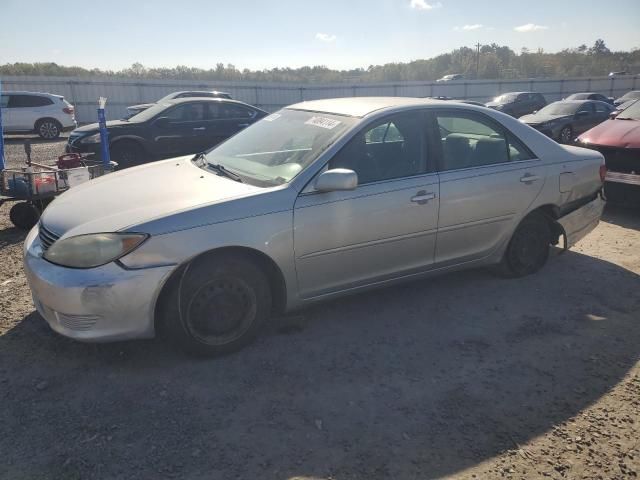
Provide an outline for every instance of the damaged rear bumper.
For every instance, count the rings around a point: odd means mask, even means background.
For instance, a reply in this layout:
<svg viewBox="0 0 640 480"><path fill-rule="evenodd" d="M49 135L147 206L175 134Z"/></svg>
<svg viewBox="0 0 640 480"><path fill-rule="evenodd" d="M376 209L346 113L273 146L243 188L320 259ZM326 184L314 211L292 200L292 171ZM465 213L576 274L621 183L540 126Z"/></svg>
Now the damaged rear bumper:
<svg viewBox="0 0 640 480"><path fill-rule="evenodd" d="M563 229L566 241L565 248L569 248L574 245L596 228L604 211L605 202L599 194L595 199L558 219L557 222Z"/></svg>

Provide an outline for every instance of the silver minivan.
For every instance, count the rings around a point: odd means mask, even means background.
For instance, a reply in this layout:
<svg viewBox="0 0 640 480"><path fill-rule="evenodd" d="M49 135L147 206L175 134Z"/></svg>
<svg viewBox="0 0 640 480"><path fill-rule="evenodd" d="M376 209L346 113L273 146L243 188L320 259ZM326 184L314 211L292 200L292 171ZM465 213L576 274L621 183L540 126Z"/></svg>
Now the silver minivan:
<svg viewBox="0 0 640 480"><path fill-rule="evenodd" d="M158 333L191 352L214 355L235 350L250 342L271 315L300 308L320 300L457 269L490 265L507 277L536 273L547 260L551 244L567 248L596 227L604 205L599 196L605 172L602 154L594 151L561 145L505 114L474 105L425 99L376 97L310 101L291 106L268 116L206 153L156 162L105 176L72 189L55 200L45 211L40 222L28 235L24 249L24 262L36 308L55 331L78 340L104 341L151 337Z"/></svg>

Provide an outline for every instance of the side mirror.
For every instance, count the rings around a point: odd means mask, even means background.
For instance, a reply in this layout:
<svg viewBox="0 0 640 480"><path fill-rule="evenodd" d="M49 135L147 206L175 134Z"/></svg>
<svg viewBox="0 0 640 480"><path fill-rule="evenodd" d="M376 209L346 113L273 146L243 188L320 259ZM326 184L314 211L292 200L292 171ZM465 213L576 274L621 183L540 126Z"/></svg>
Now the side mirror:
<svg viewBox="0 0 640 480"><path fill-rule="evenodd" d="M338 191L353 190L357 187L358 181L357 175L353 170L338 168L324 171L316 180L314 186L316 191L325 192Z"/></svg>
<svg viewBox="0 0 640 480"><path fill-rule="evenodd" d="M610 119L614 119L619 115L620 111L616 110L610 112L609 117Z"/></svg>
<svg viewBox="0 0 640 480"><path fill-rule="evenodd" d="M162 129L169 127L170 123L170 119L167 117L159 117L155 122L155 126Z"/></svg>

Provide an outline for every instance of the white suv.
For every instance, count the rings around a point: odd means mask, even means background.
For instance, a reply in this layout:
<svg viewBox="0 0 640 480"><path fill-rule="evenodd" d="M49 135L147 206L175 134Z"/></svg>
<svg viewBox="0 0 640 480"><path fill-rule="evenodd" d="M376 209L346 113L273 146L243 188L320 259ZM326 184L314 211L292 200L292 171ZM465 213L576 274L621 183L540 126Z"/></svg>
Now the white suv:
<svg viewBox="0 0 640 480"><path fill-rule="evenodd" d="M4 133L27 133L34 132L44 139L56 139L62 131L71 130L77 126L74 114L74 107L61 96L55 94L15 91L17 92L3 92L0 98L0 106L2 110L2 124Z"/></svg>

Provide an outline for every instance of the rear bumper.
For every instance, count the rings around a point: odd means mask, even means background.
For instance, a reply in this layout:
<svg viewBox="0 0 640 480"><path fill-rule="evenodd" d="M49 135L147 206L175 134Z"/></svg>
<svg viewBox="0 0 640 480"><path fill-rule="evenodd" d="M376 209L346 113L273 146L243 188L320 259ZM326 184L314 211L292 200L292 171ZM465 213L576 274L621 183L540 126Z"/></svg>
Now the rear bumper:
<svg viewBox="0 0 640 480"><path fill-rule="evenodd" d="M567 248L570 248L596 228L599 222L603 212L605 203L599 194L597 198L577 209L559 219L558 222L562 227L566 235Z"/></svg>

